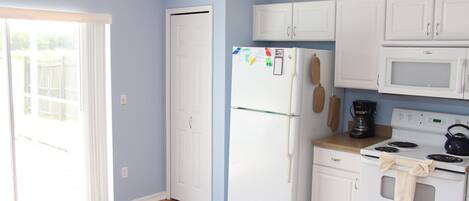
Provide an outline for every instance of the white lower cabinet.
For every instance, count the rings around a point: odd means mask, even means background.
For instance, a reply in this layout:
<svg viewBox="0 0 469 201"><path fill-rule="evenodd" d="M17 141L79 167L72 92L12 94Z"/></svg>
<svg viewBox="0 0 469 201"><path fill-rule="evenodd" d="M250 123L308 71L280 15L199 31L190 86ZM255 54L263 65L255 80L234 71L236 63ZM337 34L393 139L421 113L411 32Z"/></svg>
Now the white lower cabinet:
<svg viewBox="0 0 469 201"><path fill-rule="evenodd" d="M359 179L360 174L356 167L359 167L360 161L360 155L348 153L315 147L312 183L312 196L311 201L358 201Z"/></svg>

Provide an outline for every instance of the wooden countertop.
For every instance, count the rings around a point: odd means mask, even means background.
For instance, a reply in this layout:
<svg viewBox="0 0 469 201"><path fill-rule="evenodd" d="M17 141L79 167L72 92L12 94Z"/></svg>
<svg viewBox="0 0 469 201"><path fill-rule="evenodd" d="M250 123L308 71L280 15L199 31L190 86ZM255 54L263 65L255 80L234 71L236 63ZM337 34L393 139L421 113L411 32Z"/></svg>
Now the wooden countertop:
<svg viewBox="0 0 469 201"><path fill-rule="evenodd" d="M354 153L360 153L360 149L364 148L369 146L383 141L390 138L391 137L381 136L377 136L369 138L359 139L355 138L351 138L348 134L349 133L343 133L339 134L336 134L332 136L327 137L312 141L315 146L336 150Z"/></svg>
<svg viewBox="0 0 469 201"><path fill-rule="evenodd" d="M312 141L313 145L321 147L335 150L348 152L355 153L359 153L361 149L388 139L392 137L392 129L388 126L380 125L376 125L375 132L376 130L376 136L368 138L359 139L355 138L351 138L347 132L343 133L334 134L334 135Z"/></svg>

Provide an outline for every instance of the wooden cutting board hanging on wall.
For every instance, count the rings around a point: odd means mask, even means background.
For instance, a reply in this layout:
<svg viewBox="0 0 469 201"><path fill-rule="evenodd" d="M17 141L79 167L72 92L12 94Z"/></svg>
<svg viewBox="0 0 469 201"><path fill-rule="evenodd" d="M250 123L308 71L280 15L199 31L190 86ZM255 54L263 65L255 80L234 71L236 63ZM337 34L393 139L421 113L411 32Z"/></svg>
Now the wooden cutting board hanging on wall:
<svg viewBox="0 0 469 201"><path fill-rule="evenodd" d="M326 96L324 87L320 84L314 89L313 96L313 111L316 113L320 113L324 110L325 100L325 96Z"/></svg>
<svg viewBox="0 0 469 201"><path fill-rule="evenodd" d="M320 84L321 76L320 77L321 71L320 67L321 63L320 60L315 54L311 61L311 80L314 85L319 85L315 87L313 94L313 111L316 113L321 113L324 109L325 101L325 97L326 95L324 87Z"/></svg>

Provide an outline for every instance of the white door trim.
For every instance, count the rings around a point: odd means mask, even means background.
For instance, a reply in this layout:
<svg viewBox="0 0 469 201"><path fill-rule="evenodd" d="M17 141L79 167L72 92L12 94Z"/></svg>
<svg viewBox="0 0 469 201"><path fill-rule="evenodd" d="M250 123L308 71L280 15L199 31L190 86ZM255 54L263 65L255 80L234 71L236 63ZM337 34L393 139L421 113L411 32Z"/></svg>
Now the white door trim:
<svg viewBox="0 0 469 201"><path fill-rule="evenodd" d="M170 72L171 66L171 48L171 33L170 35L171 27L171 16L175 14L191 13L202 12L208 12L212 19L212 23L210 28L213 33L213 14L213 10L211 5L207 6L202 6L181 8L169 9L166 10L166 25L165 48L165 60L166 58L165 65L165 123L166 145L166 198L169 199L171 198L171 137L171 131L170 127L171 123L171 104L171 76ZM213 34L212 35L212 46L210 54L212 55L212 81L213 79ZM212 155L211 164L213 165L213 147L212 149ZM212 113L211 121L213 126L213 115ZM213 127L211 134L213 140ZM213 182L213 174L212 172L211 179ZM213 183L212 181L212 185L211 189L213 189ZM213 96L213 89L212 90L212 98ZM212 110L213 108L213 101L212 103Z"/></svg>

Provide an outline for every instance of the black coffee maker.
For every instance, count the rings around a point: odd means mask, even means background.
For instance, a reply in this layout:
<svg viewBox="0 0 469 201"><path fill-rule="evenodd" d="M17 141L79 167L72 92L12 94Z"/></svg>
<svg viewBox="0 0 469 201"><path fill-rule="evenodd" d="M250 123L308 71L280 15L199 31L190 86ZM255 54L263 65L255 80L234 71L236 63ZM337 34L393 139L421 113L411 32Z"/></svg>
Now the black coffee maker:
<svg viewBox="0 0 469 201"><path fill-rule="evenodd" d="M365 100L355 100L350 108L350 112L353 118L353 126L350 132L350 136L353 138L364 138L371 137L375 135L374 131L375 127L374 116L376 112L376 102Z"/></svg>

